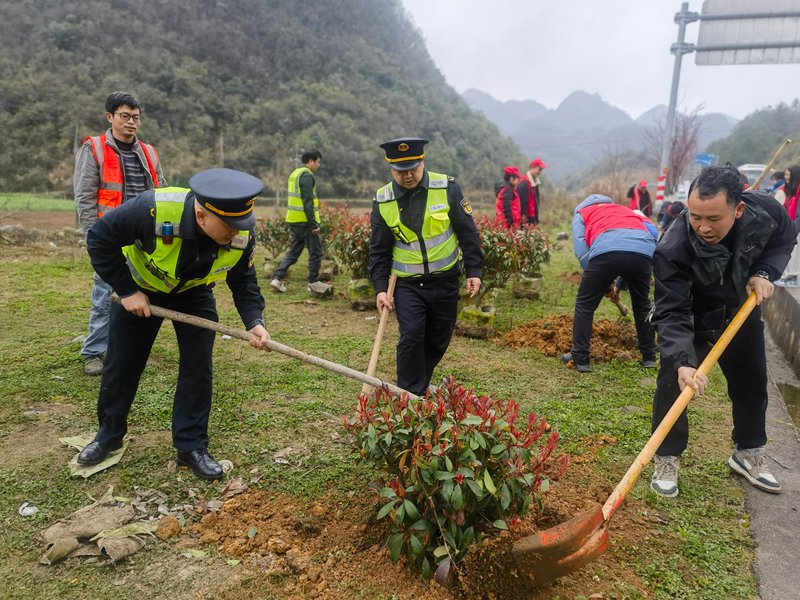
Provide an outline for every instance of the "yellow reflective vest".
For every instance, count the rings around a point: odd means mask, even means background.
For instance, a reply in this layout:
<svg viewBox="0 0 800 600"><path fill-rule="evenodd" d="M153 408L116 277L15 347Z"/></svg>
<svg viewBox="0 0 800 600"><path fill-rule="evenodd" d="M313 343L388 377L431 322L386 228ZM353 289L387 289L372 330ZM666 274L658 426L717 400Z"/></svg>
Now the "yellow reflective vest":
<svg viewBox="0 0 800 600"><path fill-rule="evenodd" d="M288 180L288 202L287 207L286 222L291 223L307 223L308 220L303 203L300 191L299 181L300 177L303 173L310 173L313 180L313 174L311 170L304 166L296 169L292 172ZM314 179L313 192L313 204L314 218L317 224L320 224L319 204L316 192L315 180Z"/></svg>
<svg viewBox="0 0 800 600"><path fill-rule="evenodd" d="M197 279L180 280L175 276L182 243L180 232L180 223L184 208L186 195L191 190L184 188L169 187L155 189L155 221L156 245L152 252L145 252L136 244L125 246L122 250L133 278L139 287L146 290L169 293L192 288L223 280L227 277L227 272L235 266L240 259L249 242L249 231L241 230L231 243L230 248L220 247L217 257L204 277ZM165 243L163 235L165 224L172 224L172 243Z"/></svg>
<svg viewBox="0 0 800 600"><path fill-rule="evenodd" d="M391 182L377 191L376 198L380 215L396 237L392 253L392 272L399 277L410 277L449 270L455 265L459 257L459 249L449 216L449 205L447 196L448 176L428 171L429 183L426 205L420 239L417 234L402 223Z"/></svg>

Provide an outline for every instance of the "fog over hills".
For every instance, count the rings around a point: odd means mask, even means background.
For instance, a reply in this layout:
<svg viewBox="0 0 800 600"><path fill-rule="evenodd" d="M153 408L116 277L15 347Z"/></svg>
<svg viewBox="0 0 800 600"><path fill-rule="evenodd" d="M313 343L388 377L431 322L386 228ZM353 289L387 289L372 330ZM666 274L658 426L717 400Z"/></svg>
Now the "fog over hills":
<svg viewBox="0 0 800 600"><path fill-rule="evenodd" d="M642 152L646 144L647 132L663 126L666 119L667 107L663 105L656 106L634 119L624 111L606 102L598 95L578 90L572 93L554 109L548 109L534 100L499 101L479 90L469 89L461 95L471 107L497 125L501 132L513 139L529 157L540 156L549 165L548 175L556 182L588 166L608 152L623 150ZM700 113L698 152L702 152L711 142L728 136L737 122L732 116L717 113Z"/></svg>

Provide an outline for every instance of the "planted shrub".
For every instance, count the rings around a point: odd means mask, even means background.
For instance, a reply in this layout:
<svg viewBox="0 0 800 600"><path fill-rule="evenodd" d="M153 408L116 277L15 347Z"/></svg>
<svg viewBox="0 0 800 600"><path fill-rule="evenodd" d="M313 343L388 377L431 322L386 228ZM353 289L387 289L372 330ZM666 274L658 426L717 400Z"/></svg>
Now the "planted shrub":
<svg viewBox="0 0 800 600"><path fill-rule="evenodd" d="M339 214L334 219L332 214L328 217L336 221L335 228L330 231L328 239L330 252L338 263L350 270L353 279L367 278L368 272L369 246L370 234L370 219L369 214L353 215L345 210L345 215Z"/></svg>
<svg viewBox="0 0 800 600"><path fill-rule="evenodd" d="M362 460L389 473L379 494L386 500L376 518L391 520L391 533L386 542L392 560L397 561L402 554L428 578L436 568L440 575L464 558L470 545L486 535L514 527L520 517L533 508L541 510L541 495L550 486L544 470L557 445L558 434L533 412L519 422L519 405L516 401L478 395L449 379L436 394L410 401L406 394L394 397L385 389L377 389L373 396L360 395L357 416L345 421L345 429L354 434ZM547 469L558 477L567 467L568 459L565 454L558 464Z"/></svg>
<svg viewBox="0 0 800 600"><path fill-rule="evenodd" d="M264 246L270 255L270 259L275 260L281 252L288 248L290 239L289 228L284 219L280 218L274 218L272 219L259 219L255 226L254 231L256 242Z"/></svg>

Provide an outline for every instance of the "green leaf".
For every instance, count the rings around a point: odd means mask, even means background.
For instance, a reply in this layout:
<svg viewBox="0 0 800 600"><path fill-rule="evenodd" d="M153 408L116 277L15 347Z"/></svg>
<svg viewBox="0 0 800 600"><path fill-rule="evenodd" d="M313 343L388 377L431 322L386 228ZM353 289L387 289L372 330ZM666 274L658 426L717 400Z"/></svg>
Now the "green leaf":
<svg viewBox="0 0 800 600"><path fill-rule="evenodd" d="M401 503L397 509L396 512L396 517L398 524L402 524L405 518L405 512L404 503Z"/></svg>
<svg viewBox="0 0 800 600"><path fill-rule="evenodd" d="M540 483L538 490L541 494L548 491L550 486L549 481L548 479L543 479Z"/></svg>
<svg viewBox="0 0 800 600"><path fill-rule="evenodd" d="M403 542L404 537L402 533L398 533L390 536L387 541L387 545L390 551L390 557L393 562L397 562L400 556L402 548Z"/></svg>
<svg viewBox="0 0 800 600"><path fill-rule="evenodd" d="M476 415L469 415L459 423L463 426L475 426L479 425L483 423L483 419Z"/></svg>
<svg viewBox="0 0 800 600"><path fill-rule="evenodd" d="M469 439L469 448L474 451L478 449L479 448L480 444L477 438L481 436L470 436Z"/></svg>
<svg viewBox="0 0 800 600"><path fill-rule="evenodd" d="M407 516L413 521L419 520L420 514L415 504L410 501L406 499L403 504Z"/></svg>
<svg viewBox="0 0 800 600"><path fill-rule="evenodd" d="M442 486L441 494L443 498L447 502L449 502L454 488L454 484L452 480L445 480Z"/></svg>
<svg viewBox="0 0 800 600"><path fill-rule="evenodd" d="M457 476L454 473L445 471L438 471L436 475L436 479L441 481L442 480L450 480L455 478Z"/></svg>
<svg viewBox="0 0 800 600"><path fill-rule="evenodd" d="M481 499L485 496L486 492L480 484L480 483L475 481L471 479L467 479L466 483L468 487L479 501Z"/></svg>
<svg viewBox="0 0 800 600"><path fill-rule="evenodd" d="M443 557L448 555L448 547L445 545L441 545L434 549L433 553L434 557L439 558Z"/></svg>
<svg viewBox="0 0 800 600"><path fill-rule="evenodd" d="M391 432L387 432L383 437L385 445L390 447L392 440L392 434Z"/></svg>
<svg viewBox="0 0 800 600"><path fill-rule="evenodd" d="M499 520L494 521L493 525L497 528L502 530L506 530L509 528L504 520L497 519Z"/></svg>
<svg viewBox="0 0 800 600"><path fill-rule="evenodd" d="M248 538L253 538L258 533L258 529L256 527L252 526L248 529L247 534Z"/></svg>
<svg viewBox="0 0 800 600"><path fill-rule="evenodd" d="M445 456L445 463L447 471L452 472L453 470L453 464L451 460L448 456Z"/></svg>
<svg viewBox="0 0 800 600"><path fill-rule="evenodd" d="M439 434L442 435L452 429L454 425L452 422L446 421L447 422L443 422L439 428Z"/></svg>
<svg viewBox="0 0 800 600"><path fill-rule="evenodd" d="M495 494L497 490L493 481L490 474L488 468L484 472L483 482L486 489L493 495Z"/></svg>
<svg viewBox="0 0 800 600"><path fill-rule="evenodd" d="M388 498L392 498L396 497L396 494L392 488L388 487L383 487L380 493L381 498L382 497Z"/></svg>
<svg viewBox="0 0 800 600"><path fill-rule="evenodd" d="M420 519L410 526L410 530L421 531L428 531L430 526L428 522L424 519Z"/></svg>
<svg viewBox="0 0 800 600"><path fill-rule="evenodd" d="M417 537L413 534L409 535L410 548L411 554L415 556L420 554L424 551L424 547Z"/></svg>
<svg viewBox="0 0 800 600"><path fill-rule="evenodd" d="M432 568L426 556L422 561L421 568L421 573L425 579L430 579L432 572Z"/></svg>
<svg viewBox="0 0 800 600"><path fill-rule="evenodd" d="M479 433L475 437L478 443L481 448L486 449L487 447L487 443L483 435Z"/></svg>
<svg viewBox="0 0 800 600"><path fill-rule="evenodd" d="M240 564L241 561L238 559L228 559L227 561L226 559L226 564L230 566L234 566Z"/></svg>
<svg viewBox="0 0 800 600"><path fill-rule="evenodd" d="M508 486L504 483L501 488L500 501L501 506L503 510L507 510L511 502L512 498L511 493Z"/></svg>
<svg viewBox="0 0 800 600"><path fill-rule="evenodd" d="M455 485L453 492L450 499L451 504L455 510L460 510L464 504L462 492L460 485Z"/></svg>
<svg viewBox="0 0 800 600"><path fill-rule="evenodd" d="M392 502L389 502L382 506L377 515L377 520L383 519L387 514L389 514L396 504L396 501Z"/></svg>
<svg viewBox="0 0 800 600"><path fill-rule="evenodd" d="M498 456L502 454L506 449L506 445L504 444L496 444L491 448L490 453L494 456Z"/></svg>

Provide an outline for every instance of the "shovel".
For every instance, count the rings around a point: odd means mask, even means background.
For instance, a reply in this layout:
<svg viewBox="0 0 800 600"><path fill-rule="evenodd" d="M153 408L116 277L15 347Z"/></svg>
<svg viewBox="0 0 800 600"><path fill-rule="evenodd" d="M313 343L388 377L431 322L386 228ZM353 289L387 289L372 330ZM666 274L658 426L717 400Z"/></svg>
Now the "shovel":
<svg viewBox="0 0 800 600"><path fill-rule="evenodd" d="M534 586L546 583L576 570L601 555L608 547L607 523L622 503L635 484L644 468L650 461L670 430L693 396L695 391L687 385L654 432L623 478L603 505L599 505L559 525L519 540L512 546L512 554L522 575L531 579ZM756 305L756 295L752 292L696 371L707 375Z"/></svg>
<svg viewBox="0 0 800 600"><path fill-rule="evenodd" d="M319 358L270 339L266 344L268 349L297 359L308 364L320 367L369 385L376 388L385 387L394 394L407 394L409 399L419 399L417 396L408 391L374 377L336 363ZM256 336L244 330L231 327L200 317L157 306L150 304L151 315L196 326L201 328L210 330L249 342ZM119 302L115 294L113 300Z"/></svg>
<svg viewBox="0 0 800 600"><path fill-rule="evenodd" d="M389 311L385 305L381 310L379 325L373 345L372 352L366 374L371 377L375 374L382 339L385 329ZM397 275L393 273L390 276L388 286L387 295L390 302L392 299L397 279ZM362 393L369 394L374 388L370 384L364 383L362 387Z"/></svg>

